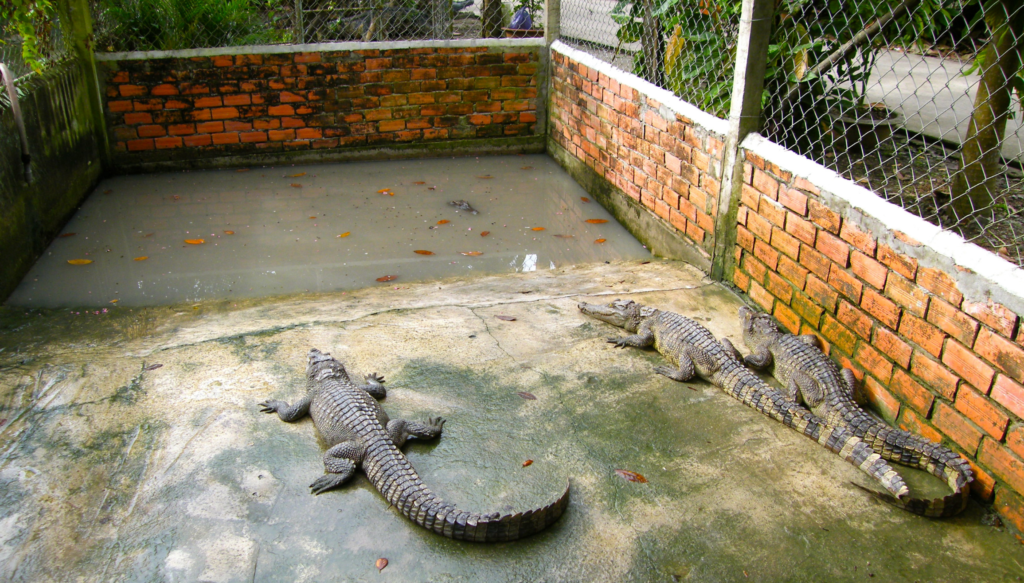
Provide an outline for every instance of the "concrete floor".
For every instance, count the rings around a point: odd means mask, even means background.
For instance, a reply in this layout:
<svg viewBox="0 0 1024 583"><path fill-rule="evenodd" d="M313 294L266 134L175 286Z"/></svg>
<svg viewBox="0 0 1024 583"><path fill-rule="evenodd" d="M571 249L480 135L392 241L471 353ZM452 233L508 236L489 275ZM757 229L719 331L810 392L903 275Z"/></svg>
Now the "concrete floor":
<svg viewBox="0 0 1024 583"><path fill-rule="evenodd" d="M575 302L628 297L700 319L717 335L739 340L736 296L685 265L655 261L619 263L374 288L355 292L75 314L3 308L0 316L0 580L19 581L866 581L1012 581L1024 578L1022 545L1003 529L985 525L988 511L973 502L963 515L942 521L919 518L873 501L850 483L870 485L862 474L817 445L702 382L678 383L651 373L662 357L650 351L615 349L604 340L618 331L579 313ZM322 473L321 448L309 421L289 425L258 411L257 403L269 397L294 400L302 393L305 353L311 346L330 351L358 374L382 372L390 392L382 405L393 417L449 419L439 442L408 445L411 462L437 494L470 510L523 509L547 502L569 478L572 500L563 518L547 531L524 541L495 545L454 542L423 530L391 510L362 475L342 489L313 498L306 486ZM941 493L941 483L905 472L913 485ZM617 468L642 473L647 484L627 482L616 475ZM378 575L373 563L384 556L390 564Z"/></svg>

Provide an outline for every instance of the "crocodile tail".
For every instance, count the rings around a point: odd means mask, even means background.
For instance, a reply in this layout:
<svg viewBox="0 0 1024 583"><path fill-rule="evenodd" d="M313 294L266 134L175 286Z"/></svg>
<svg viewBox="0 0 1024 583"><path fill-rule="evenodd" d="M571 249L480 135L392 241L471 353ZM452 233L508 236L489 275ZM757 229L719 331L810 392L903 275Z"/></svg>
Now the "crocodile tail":
<svg viewBox="0 0 1024 583"><path fill-rule="evenodd" d="M894 506L917 515L936 518L950 517L958 514L965 509L969 498L969 485L964 485L952 493L942 498L928 499L914 498L898 499L888 494L870 489L858 484L853 484L879 499Z"/></svg>
<svg viewBox="0 0 1024 583"><path fill-rule="evenodd" d="M556 500L547 505L523 512L502 515L498 513L482 514L462 511L453 504L445 502L424 485L406 457L394 445L388 444L387 452L378 460L364 460L364 467L370 480L383 496L406 517L420 526L451 539L481 542L505 542L525 537L543 530L555 522L563 513L568 504L569 496L569 486L567 482L565 490Z"/></svg>

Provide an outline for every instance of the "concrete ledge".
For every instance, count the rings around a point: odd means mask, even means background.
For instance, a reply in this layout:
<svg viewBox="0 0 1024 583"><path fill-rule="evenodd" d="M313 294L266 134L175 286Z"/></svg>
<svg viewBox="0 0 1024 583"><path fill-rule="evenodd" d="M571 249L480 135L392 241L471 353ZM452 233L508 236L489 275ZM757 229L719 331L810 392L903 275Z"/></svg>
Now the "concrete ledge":
<svg viewBox="0 0 1024 583"><path fill-rule="evenodd" d="M357 41L325 43L268 45L253 45L226 47L156 51L141 51L96 53L96 61L144 60L149 59L201 57L248 54L277 54L334 51L406 49L415 48L458 48L481 47L544 47L545 43L543 38L516 39L500 39L433 40L421 40L378 42L363 42Z"/></svg>
<svg viewBox="0 0 1024 583"><path fill-rule="evenodd" d="M548 139L547 152L553 158L600 204L605 208L635 237L657 256L669 259L681 260L699 268L706 273L710 270L711 260L670 225L631 198L624 192L613 185L577 158L573 156L552 139Z"/></svg>

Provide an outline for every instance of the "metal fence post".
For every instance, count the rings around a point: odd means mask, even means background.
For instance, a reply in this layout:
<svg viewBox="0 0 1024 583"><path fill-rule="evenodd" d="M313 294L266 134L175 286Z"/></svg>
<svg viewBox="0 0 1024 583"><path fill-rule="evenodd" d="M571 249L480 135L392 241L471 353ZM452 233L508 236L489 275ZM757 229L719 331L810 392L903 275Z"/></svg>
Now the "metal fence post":
<svg viewBox="0 0 1024 583"><path fill-rule="evenodd" d="M101 162L106 166L110 164L110 147L103 107L102 88L95 60L93 26L89 0L60 0L58 17L66 34L66 40L70 45L76 59L82 62L86 80L88 102Z"/></svg>
<svg viewBox="0 0 1024 583"><path fill-rule="evenodd" d="M737 47L728 130L722 164L722 180L715 231L715 248L712 260L711 277L720 281L726 279L730 280L735 261L733 252L737 237L736 221L743 180L743 160L739 155L739 145L748 134L757 131L760 126L761 102L774 9L774 0L743 0Z"/></svg>
<svg viewBox="0 0 1024 583"><path fill-rule="evenodd" d="M559 38L560 34L561 12L561 0L546 0L545 5L544 25L545 35L545 43L549 45Z"/></svg>

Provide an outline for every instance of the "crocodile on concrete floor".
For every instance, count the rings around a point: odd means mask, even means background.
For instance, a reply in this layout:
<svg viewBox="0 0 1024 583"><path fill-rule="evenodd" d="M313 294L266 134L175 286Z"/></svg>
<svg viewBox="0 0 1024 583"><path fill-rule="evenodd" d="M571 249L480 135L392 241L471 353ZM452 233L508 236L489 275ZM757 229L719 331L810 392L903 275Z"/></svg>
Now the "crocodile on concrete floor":
<svg viewBox="0 0 1024 583"><path fill-rule="evenodd" d="M740 313L744 342L753 353L743 359L750 367L761 370L770 368L773 375L786 389L788 398L794 402L800 400L817 415L833 426L845 428L862 439L884 459L924 470L946 481L954 493L943 498L931 499L907 498L898 500L879 494L884 500L916 514L935 517L956 515L965 508L969 495L969 484L974 478L968 462L946 447L906 431L890 427L865 412L853 400L855 377L850 369L841 369L818 348L818 338L812 335L797 336L780 331L772 317L743 306Z"/></svg>
<svg viewBox="0 0 1024 583"><path fill-rule="evenodd" d="M880 482L885 489L898 498L909 492L902 478L862 440L843 428L830 426L811 412L786 398L782 393L764 382L740 362L738 353L728 340L718 341L711 332L698 323L681 315L618 299L606 306L581 302L578 306L583 313L633 332L631 336L607 339L616 346L653 347L677 367L657 366L654 371L677 381L687 381L697 375L721 388L745 404L816 441Z"/></svg>
<svg viewBox="0 0 1024 583"><path fill-rule="evenodd" d="M426 424L398 419L390 419L376 400L386 396L382 378L375 375L366 376L367 384L361 387L352 383L343 364L326 353L311 349L308 356L306 396L294 405L271 399L260 404L261 412L277 414L284 422L295 422L308 414L329 448L324 455L326 473L310 485L316 495L349 481L359 466L378 491L406 517L422 527L452 539L482 542L501 542L514 540L539 532L556 521L566 508L569 498L569 487L551 504L528 511L502 515L498 513L481 514L464 511L440 499L424 485L400 448L408 438L433 439L440 435L444 422L440 417L429 420Z"/></svg>

